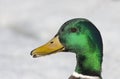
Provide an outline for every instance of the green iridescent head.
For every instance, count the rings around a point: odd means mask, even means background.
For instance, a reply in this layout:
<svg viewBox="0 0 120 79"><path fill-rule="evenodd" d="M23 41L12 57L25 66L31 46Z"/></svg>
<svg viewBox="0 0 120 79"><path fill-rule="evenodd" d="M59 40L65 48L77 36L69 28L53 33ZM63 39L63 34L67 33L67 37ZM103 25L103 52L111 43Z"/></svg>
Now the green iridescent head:
<svg viewBox="0 0 120 79"><path fill-rule="evenodd" d="M78 19L74 19L70 20L63 24L58 33L60 41L63 45L65 47L65 51L72 52L76 54L77 62L76 68L75 71L79 73L81 73L87 75L96 76L100 76L101 74L101 68L103 52L103 46L101 36L99 31L98 30L89 20L81 18L76 18Z"/></svg>

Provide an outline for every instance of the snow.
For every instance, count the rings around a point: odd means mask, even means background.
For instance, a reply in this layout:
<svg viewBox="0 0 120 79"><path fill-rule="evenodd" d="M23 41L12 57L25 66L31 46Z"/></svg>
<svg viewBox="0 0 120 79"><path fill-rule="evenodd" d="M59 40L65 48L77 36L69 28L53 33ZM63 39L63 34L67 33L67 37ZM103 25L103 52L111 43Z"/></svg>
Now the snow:
<svg viewBox="0 0 120 79"><path fill-rule="evenodd" d="M7 79L11 78L12 79L66 79L71 75L74 70L75 64L75 55L71 53L59 53L48 56L35 59L33 59L30 55L30 51L39 46L45 43L51 39L57 32L61 25L66 21L72 18L77 18L81 17L83 18L87 18L93 22L101 32L103 38L104 46L104 56L103 69L102 73L103 79L119 79L119 75L120 69L119 65L120 59L119 46L120 48L120 41L119 43L120 38L119 33L120 35L120 26L119 28L120 22L120 0L58 0L5 0L0 0L0 79Z"/></svg>

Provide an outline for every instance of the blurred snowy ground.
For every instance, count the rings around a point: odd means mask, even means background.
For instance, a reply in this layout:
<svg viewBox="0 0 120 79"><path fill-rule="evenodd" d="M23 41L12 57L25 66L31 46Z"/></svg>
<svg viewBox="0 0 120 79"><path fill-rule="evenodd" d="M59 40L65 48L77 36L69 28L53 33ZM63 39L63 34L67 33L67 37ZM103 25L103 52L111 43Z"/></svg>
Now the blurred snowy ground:
<svg viewBox="0 0 120 79"><path fill-rule="evenodd" d="M93 22L101 32L103 38L104 44L104 54L103 71L102 73L103 79L119 79L120 71L120 66L119 68L120 62L120 51L119 53L120 44L120 0L0 0L0 79L54 79L67 79L71 74L74 70L75 64L75 55L70 53L60 53L40 58L34 59L30 56L30 51L35 48L45 43L49 40L55 35L62 24L66 21L72 18L77 18L81 17L83 18L87 18Z"/></svg>

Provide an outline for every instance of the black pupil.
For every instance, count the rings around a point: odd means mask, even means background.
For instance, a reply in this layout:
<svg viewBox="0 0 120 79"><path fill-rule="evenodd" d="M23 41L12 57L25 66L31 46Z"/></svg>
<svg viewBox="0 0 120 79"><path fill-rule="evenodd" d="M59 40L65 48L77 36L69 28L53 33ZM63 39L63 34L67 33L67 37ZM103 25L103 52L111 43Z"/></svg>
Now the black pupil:
<svg viewBox="0 0 120 79"><path fill-rule="evenodd" d="M71 32L76 32L78 30L75 28L71 28Z"/></svg>

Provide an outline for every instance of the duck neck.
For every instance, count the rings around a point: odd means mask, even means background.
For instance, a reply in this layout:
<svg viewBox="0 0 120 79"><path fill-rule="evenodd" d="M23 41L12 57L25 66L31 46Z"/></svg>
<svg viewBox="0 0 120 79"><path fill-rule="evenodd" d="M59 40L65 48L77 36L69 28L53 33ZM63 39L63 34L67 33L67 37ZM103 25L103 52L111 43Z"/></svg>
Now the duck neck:
<svg viewBox="0 0 120 79"><path fill-rule="evenodd" d="M80 53L76 54L77 64L75 70L76 73L89 76L98 77L101 79L101 68L102 60L102 56L98 50L95 51L93 52L94 51L90 52L82 52L82 54L78 54Z"/></svg>

